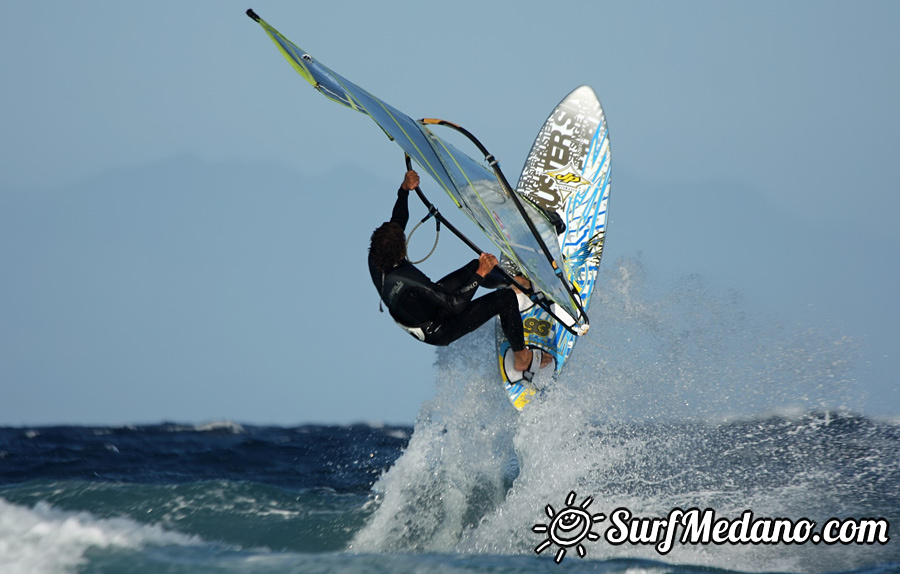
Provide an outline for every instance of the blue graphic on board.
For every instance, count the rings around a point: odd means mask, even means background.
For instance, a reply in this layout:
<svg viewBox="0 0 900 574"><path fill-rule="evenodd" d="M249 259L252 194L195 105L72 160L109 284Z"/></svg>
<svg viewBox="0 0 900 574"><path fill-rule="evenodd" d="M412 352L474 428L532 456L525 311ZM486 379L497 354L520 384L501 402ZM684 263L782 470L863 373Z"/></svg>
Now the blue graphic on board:
<svg viewBox="0 0 900 574"><path fill-rule="evenodd" d="M537 136L517 185L517 193L546 210L556 211L564 220L567 229L559 237L566 277L575 290L584 309L588 311L598 272L606 234L611 175L611 159L608 127L601 104L590 86L581 86L569 94L552 112ZM555 375L559 373L573 349L578 336L561 326L542 308L519 296L527 345L550 354L554 361L552 368ZM520 411L540 391L530 379L533 373L519 373L508 368L511 349L497 324L498 356L501 376L510 401ZM556 306L553 311L563 320L568 319L566 312Z"/></svg>

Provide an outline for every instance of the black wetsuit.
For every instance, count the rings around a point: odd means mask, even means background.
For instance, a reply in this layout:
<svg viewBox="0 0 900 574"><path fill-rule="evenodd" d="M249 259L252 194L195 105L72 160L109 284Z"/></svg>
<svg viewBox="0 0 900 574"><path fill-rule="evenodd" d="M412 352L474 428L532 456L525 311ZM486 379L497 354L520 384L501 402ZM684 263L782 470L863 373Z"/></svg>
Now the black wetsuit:
<svg viewBox="0 0 900 574"><path fill-rule="evenodd" d="M510 289L497 289L488 294L473 300L476 289L485 281L476 272L479 262L474 260L435 283L407 260L388 272L383 274L374 267L370 255L369 269L374 284L394 320L424 342L434 345L444 346L475 330L496 314L500 317L501 326L514 351L525 349L523 325L515 293ZM392 212L391 222L397 223L405 230L409 218L408 203L409 192L401 188Z"/></svg>

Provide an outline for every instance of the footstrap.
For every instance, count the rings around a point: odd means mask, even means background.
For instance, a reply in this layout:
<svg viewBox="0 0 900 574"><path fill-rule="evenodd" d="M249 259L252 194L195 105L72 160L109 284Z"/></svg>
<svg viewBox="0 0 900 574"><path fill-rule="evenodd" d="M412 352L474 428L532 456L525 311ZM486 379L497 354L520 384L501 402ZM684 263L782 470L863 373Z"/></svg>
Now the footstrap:
<svg viewBox="0 0 900 574"><path fill-rule="evenodd" d="M507 379L511 383L519 382L523 380L531 382L535 374L539 371L543 354L543 350L536 348L531 348L532 352L532 360L528 369L524 371L515 370L515 355L513 350L510 346L505 353L503 364Z"/></svg>

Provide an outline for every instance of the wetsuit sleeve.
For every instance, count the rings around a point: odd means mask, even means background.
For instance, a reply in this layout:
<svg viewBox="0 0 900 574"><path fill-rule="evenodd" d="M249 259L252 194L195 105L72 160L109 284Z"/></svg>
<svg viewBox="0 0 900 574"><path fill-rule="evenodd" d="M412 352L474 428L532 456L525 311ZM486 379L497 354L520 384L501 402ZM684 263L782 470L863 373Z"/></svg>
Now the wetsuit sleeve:
<svg viewBox="0 0 900 574"><path fill-rule="evenodd" d="M404 231L409 219L408 199L409 195L409 191L402 188L402 187L398 189L398 196L393 208L390 221L401 225Z"/></svg>

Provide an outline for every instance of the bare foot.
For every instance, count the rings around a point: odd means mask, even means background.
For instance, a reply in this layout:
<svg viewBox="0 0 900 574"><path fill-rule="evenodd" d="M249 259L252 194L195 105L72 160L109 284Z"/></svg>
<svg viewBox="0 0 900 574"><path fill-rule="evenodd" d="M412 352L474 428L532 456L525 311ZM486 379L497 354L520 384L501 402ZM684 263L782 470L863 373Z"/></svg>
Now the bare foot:
<svg viewBox="0 0 900 574"><path fill-rule="evenodd" d="M544 352L542 355L540 367L542 369L550 365L553 361L553 359L549 352Z"/></svg>
<svg viewBox="0 0 900 574"><path fill-rule="evenodd" d="M531 365L532 359L532 350L527 348L520 351L514 352L514 368L518 371L527 371Z"/></svg>
<svg viewBox="0 0 900 574"><path fill-rule="evenodd" d="M519 371L527 371L531 366L533 358L533 351L527 348L521 351L514 352L514 368ZM553 359L550 353L546 352L543 352L541 357L540 368L542 369L548 366L552 363Z"/></svg>

